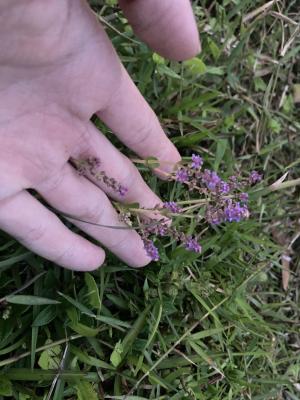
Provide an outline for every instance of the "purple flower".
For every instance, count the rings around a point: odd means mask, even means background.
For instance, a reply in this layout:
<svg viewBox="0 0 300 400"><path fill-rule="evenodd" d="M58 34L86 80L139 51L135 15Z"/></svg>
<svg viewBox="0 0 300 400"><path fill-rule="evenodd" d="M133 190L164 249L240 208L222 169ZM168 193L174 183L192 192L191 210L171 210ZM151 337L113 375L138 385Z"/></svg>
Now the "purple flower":
<svg viewBox="0 0 300 400"><path fill-rule="evenodd" d="M92 167L98 167L102 164L101 163L100 159L96 157L91 156L89 157L88 157L86 161L87 161L88 164Z"/></svg>
<svg viewBox="0 0 300 400"><path fill-rule="evenodd" d="M233 175L229 177L228 180L229 184L231 188L232 189L236 189L238 186L238 180L237 176Z"/></svg>
<svg viewBox="0 0 300 400"><path fill-rule="evenodd" d="M168 232L168 227L164 224L162 223L158 225L157 228L157 234L160 236L166 236Z"/></svg>
<svg viewBox="0 0 300 400"><path fill-rule="evenodd" d="M219 215L213 215L212 214L211 219L209 222L214 225L217 225L223 222L223 221L222 217L221 219Z"/></svg>
<svg viewBox="0 0 300 400"><path fill-rule="evenodd" d="M164 208L165 208L173 213L180 213L181 211L181 209L175 202L171 201L169 202L167 202L163 203Z"/></svg>
<svg viewBox="0 0 300 400"><path fill-rule="evenodd" d="M118 190L119 195L123 197L125 196L128 191L128 188L125 187L121 185L119 185Z"/></svg>
<svg viewBox="0 0 300 400"><path fill-rule="evenodd" d="M191 167L192 169L196 169L201 168L202 164L203 166L203 161L202 157L198 155L192 154L192 160Z"/></svg>
<svg viewBox="0 0 300 400"><path fill-rule="evenodd" d="M221 181L218 185L218 189L221 194L227 194L229 193L231 189L229 184L223 181Z"/></svg>
<svg viewBox="0 0 300 400"><path fill-rule="evenodd" d="M189 177L187 169L183 168L179 168L181 169L177 170L176 175L176 181L183 183L187 181L188 181Z"/></svg>
<svg viewBox="0 0 300 400"><path fill-rule="evenodd" d="M206 212L206 218L208 222L214 225L217 225L223 222L224 222L224 211L220 208L215 208L211 207L213 208L208 208Z"/></svg>
<svg viewBox="0 0 300 400"><path fill-rule="evenodd" d="M202 179L205 184L206 184L207 188L215 192L217 185L219 185L221 181L220 177L216 174L216 172L209 170L206 169L202 175Z"/></svg>
<svg viewBox="0 0 300 400"><path fill-rule="evenodd" d="M230 200L230 201L227 202L227 206L225 207L224 212L225 220L229 222L234 222L232 221L238 222L242 220L243 219L248 217L249 213L248 209L246 205L241 206L239 202L235 203Z"/></svg>
<svg viewBox="0 0 300 400"><path fill-rule="evenodd" d="M262 175L257 172L258 171L253 170L250 174L249 179L250 183L253 184L260 182L262 179Z"/></svg>
<svg viewBox="0 0 300 400"><path fill-rule="evenodd" d="M145 249L148 256L154 261L158 261L160 257L159 256L158 248L154 245L153 241L149 239L143 239L144 245L144 249Z"/></svg>
<svg viewBox="0 0 300 400"><path fill-rule="evenodd" d="M187 238L184 244L186 249L190 251L196 252L197 253L201 253L202 249L201 245L197 242L198 241L191 236Z"/></svg>
<svg viewBox="0 0 300 400"><path fill-rule="evenodd" d="M241 202L246 203L248 200L249 196L248 194L243 192L244 193L240 193L239 195L239 198Z"/></svg>

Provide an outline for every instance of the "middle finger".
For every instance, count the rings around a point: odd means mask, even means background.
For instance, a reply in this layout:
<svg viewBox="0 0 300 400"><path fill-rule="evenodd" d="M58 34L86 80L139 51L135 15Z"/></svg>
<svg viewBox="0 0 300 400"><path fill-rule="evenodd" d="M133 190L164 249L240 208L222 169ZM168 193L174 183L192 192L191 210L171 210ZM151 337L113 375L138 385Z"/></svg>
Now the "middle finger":
<svg viewBox="0 0 300 400"><path fill-rule="evenodd" d="M134 267L139 267L147 264L151 261L146 254L142 240L136 231L129 229L124 223L120 222L118 215L105 194L91 182L84 177L79 175L70 164L66 164L63 169L57 177L36 187L36 189L48 203L63 213L73 216L74 218L69 218L71 222L92 237L100 242L120 258L128 264ZM116 229L97 226L92 224L98 224L126 228L128 229Z"/></svg>
<svg viewBox="0 0 300 400"><path fill-rule="evenodd" d="M87 172L85 175L111 197L122 202L129 203L138 202L141 207L152 208L161 203L159 198L149 187L144 181L139 172L132 162L113 146L113 144L90 122L85 125L86 133L83 137L83 140L71 156L78 160L86 160L91 157L99 160L100 164L96 171L103 171L109 178L113 178L127 190L125 195L120 194L118 191L111 188L100 179L96 179L91 173Z"/></svg>

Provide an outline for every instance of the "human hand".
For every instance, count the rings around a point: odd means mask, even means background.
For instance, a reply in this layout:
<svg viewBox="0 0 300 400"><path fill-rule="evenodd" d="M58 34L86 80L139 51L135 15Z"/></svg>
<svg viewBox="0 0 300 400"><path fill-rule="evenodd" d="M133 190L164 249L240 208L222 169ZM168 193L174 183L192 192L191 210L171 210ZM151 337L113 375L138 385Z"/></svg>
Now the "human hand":
<svg viewBox="0 0 300 400"><path fill-rule="evenodd" d="M38 0L12 0L8 3L0 0L0 186L0 228L13 236L31 250L62 266L77 270L92 270L103 264L105 253L100 247L68 229L56 215L29 193L27 189L35 189L47 203L61 212L79 218L72 221L78 228L102 244L131 266L144 266L150 261L144 250L142 241L137 232L130 230L101 228L78 220L100 224L121 226L117 214L107 196L120 201L139 202L141 206L150 208L160 203L160 199L150 190L131 161L119 152L94 126L89 120L95 112L105 122L123 143L143 158L153 156L167 165L180 161L179 153L164 133L154 113L143 98L122 66L107 36L83 0L53 0L49 3ZM196 26L188 0L120 0L120 5L137 35L163 56L178 60L188 58L201 50ZM129 190L124 198L91 176L80 176L69 161L71 157L77 159L95 157L101 160L101 168Z"/></svg>

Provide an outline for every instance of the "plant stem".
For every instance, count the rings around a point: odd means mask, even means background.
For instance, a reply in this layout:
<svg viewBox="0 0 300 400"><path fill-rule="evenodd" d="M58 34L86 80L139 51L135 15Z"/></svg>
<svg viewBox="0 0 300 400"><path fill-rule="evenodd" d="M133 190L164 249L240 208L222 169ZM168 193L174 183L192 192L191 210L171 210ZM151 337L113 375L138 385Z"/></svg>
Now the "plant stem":
<svg viewBox="0 0 300 400"><path fill-rule="evenodd" d="M36 352L40 352L56 346L65 343L69 342L69 341L78 339L82 337L82 335L74 335L67 338L58 340L58 341L42 346L36 349ZM0 361L0 367L11 364L20 360L30 355L32 351L30 351L25 352L25 353L11 357L2 361Z"/></svg>

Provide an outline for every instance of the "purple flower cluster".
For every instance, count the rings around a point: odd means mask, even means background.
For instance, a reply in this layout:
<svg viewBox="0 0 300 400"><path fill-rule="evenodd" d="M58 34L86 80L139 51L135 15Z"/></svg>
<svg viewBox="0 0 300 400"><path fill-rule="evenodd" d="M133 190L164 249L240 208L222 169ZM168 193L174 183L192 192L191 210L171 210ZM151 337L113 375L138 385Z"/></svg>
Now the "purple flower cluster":
<svg viewBox="0 0 300 400"><path fill-rule="evenodd" d="M140 231L144 243L144 247L148 256L154 261L158 261L159 257L158 251L153 242L149 237L153 235L154 236L159 237L168 236L174 240L182 244L187 250L192 251L197 253L201 253L202 247L194 237L185 235L184 233L180 231L176 228L168 225L165 220L155 220L151 219L145 228Z"/></svg>
<svg viewBox="0 0 300 400"><path fill-rule="evenodd" d="M213 194L226 195L234 191L239 191L245 187L259 182L262 180L262 175L256 171L252 171L247 179L243 179L238 175L234 175L229 177L227 182L223 181L215 171L207 169L203 171L201 169L204 161L200 155L192 154L192 161L186 166L179 166L175 173L171 178L188 186L190 191L195 190L202 194L207 194L207 189Z"/></svg>
<svg viewBox="0 0 300 400"><path fill-rule="evenodd" d="M247 218L249 215L249 211L247 206L246 205L242 205L238 202L233 202L230 198L227 202L227 206L225 207L224 212L225 221L232 222L239 222L243 219Z"/></svg>
<svg viewBox="0 0 300 400"><path fill-rule="evenodd" d="M157 231L159 236L163 237L168 235L168 232L167 225L163 223L161 224L157 227Z"/></svg>
<svg viewBox="0 0 300 400"><path fill-rule="evenodd" d="M203 160L201 156L193 154L192 155L192 159L191 168L193 169L197 169L201 168L203 164Z"/></svg>
<svg viewBox="0 0 300 400"><path fill-rule="evenodd" d="M187 238L184 244L186 249L190 251L196 252L197 253L201 253L202 249L201 245L197 242L197 240L190 236L190 237Z"/></svg>
<svg viewBox="0 0 300 400"><path fill-rule="evenodd" d="M229 177L227 182L221 179L219 175L214 171L208 169L202 170L203 160L200 155L193 154L191 162L186 166L180 166L171 178L188 186L189 191L196 191L201 194L207 199L205 214L207 222L214 225L226 222L238 222L249 217L249 212L247 204L248 200L248 194L242 190L247 186L251 185L260 181L263 177L256 171L252 171L248 179L242 178L238 175L234 175ZM152 235L159 237L168 236L182 244L185 249L201 254L202 248L198 241L195 237L186 235L177 228L168 225L165 220L157 221L152 221L141 233L144 238L145 249L148 255L155 261L159 259L158 251L149 237ZM179 213L183 210L173 201L168 201L163 204L163 208L173 213Z"/></svg>
<svg viewBox="0 0 300 400"><path fill-rule="evenodd" d="M220 193L225 195L229 193L231 189L230 185L226 182L222 181L217 185L217 189Z"/></svg>
<svg viewBox="0 0 300 400"><path fill-rule="evenodd" d="M225 181L214 171L207 169L202 170L203 160L201 156L196 154L192 154L191 161L186 165L182 165L172 174L170 178L187 186L190 191L196 192L203 196L203 201L199 201L199 207L205 207L204 212L207 223L215 225L226 222L238 222L249 217L248 202L248 194L244 191L247 186L254 185L262 180L262 175L255 171L251 171L248 178L242 178L239 174L231 176ZM166 219L167 214L166 210L174 214L183 213L183 210L173 201L168 201L153 208L160 213L162 219L159 220L149 219L149 224L143 225L138 218L138 230L141 235L146 253L154 262L159 260L159 252L152 239L154 237L163 237L167 236L179 243L187 250L197 253L201 253L202 248L196 237L187 235L176 226L169 225L169 220ZM72 164L76 167L79 173L89 176L105 185L121 197L125 197L129 189L119 183L116 179L110 177L101 168L101 163L99 159L95 157L91 157L81 160L71 160ZM134 226L130 218L132 214L129 208L127 211L122 213L122 220L132 227ZM189 218L191 210L195 210L194 204L198 209L198 200L193 200L188 210ZM203 213L197 211L196 220L201 220L203 217Z"/></svg>
<svg viewBox="0 0 300 400"><path fill-rule="evenodd" d="M171 201L169 202L167 202L163 203L163 207L169 211L173 213L180 213L182 210L175 202Z"/></svg>
<svg viewBox="0 0 300 400"><path fill-rule="evenodd" d="M184 183L188 181L189 179L188 169L182 167L176 171L176 181L181 182L179 183Z"/></svg>
<svg viewBox="0 0 300 400"><path fill-rule="evenodd" d="M208 206L206 210L206 218L208 222L214 225L217 225L221 223L228 222L238 222L249 217L249 210L246 204L234 201L231 199L225 199L219 204L212 206Z"/></svg>
<svg viewBox="0 0 300 400"><path fill-rule="evenodd" d="M219 177L215 171L210 171L212 170L205 169L201 176L201 180L210 191L217 192L224 195L228 194L231 190L232 188L230 184L224 181Z"/></svg>
<svg viewBox="0 0 300 400"><path fill-rule="evenodd" d="M128 188L119 183L116 179L108 176L105 171L100 169L101 163L100 159L96 157L89 157L86 159L71 159L72 164L74 165L80 175L90 176L96 180L105 184L109 188L122 197L124 197L128 191Z"/></svg>
<svg viewBox="0 0 300 400"><path fill-rule="evenodd" d="M206 169L202 175L202 181L206 186L209 190L216 191L217 187L221 184L221 179L216 173L216 172Z"/></svg>
<svg viewBox="0 0 300 400"><path fill-rule="evenodd" d="M262 179L262 175L257 172L258 171L253 170L250 174L249 179L250 183L253 184L260 182Z"/></svg>
<svg viewBox="0 0 300 400"><path fill-rule="evenodd" d="M144 249L145 249L147 255L154 261L158 261L160 257L159 256L158 248L154 245L153 241L147 238L144 238L143 241L144 245Z"/></svg>
<svg viewBox="0 0 300 400"><path fill-rule="evenodd" d="M118 192L121 197L123 197L127 194L128 190L129 189L125 187L120 184L119 183Z"/></svg>
<svg viewBox="0 0 300 400"><path fill-rule="evenodd" d="M246 203L248 202L249 197L248 193L242 192L244 193L240 193L239 196L239 198L241 202Z"/></svg>

